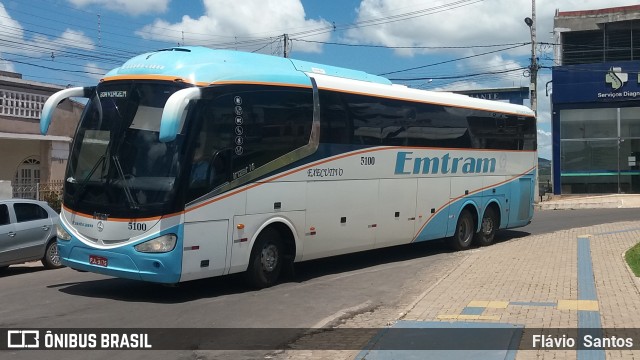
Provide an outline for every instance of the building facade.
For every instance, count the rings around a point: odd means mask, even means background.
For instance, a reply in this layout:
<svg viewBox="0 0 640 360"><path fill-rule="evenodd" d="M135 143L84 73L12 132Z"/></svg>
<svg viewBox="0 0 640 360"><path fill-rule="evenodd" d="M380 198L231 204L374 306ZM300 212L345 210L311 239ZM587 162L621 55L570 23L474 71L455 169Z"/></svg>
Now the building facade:
<svg viewBox="0 0 640 360"><path fill-rule="evenodd" d="M640 193L640 5L614 8L566 12L556 11L554 22L554 35L557 46L554 53L556 62L552 75L553 89L552 98L553 178L553 194Z"/></svg>
<svg viewBox="0 0 640 360"><path fill-rule="evenodd" d="M5 189L0 192L5 197L10 194L14 197L24 197L33 198L37 197L40 184L58 183L62 184L69 154L69 147L83 107L81 103L70 101L62 102L55 114L47 136L40 135L39 125L40 113L45 102L50 95L64 88L55 85L24 80L20 74L0 71L0 155L0 179ZM6 186L13 186L11 191L6 191Z"/></svg>

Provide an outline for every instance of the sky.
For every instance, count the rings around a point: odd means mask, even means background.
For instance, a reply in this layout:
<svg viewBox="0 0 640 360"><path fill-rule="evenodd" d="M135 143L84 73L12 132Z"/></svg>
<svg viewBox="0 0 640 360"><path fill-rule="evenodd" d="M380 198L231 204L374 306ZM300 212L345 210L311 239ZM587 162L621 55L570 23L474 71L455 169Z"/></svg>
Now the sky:
<svg viewBox="0 0 640 360"><path fill-rule="evenodd" d="M137 54L173 46L198 45L282 56L285 47L284 34L288 36L287 49L292 58L355 69L387 77L394 82L421 89L443 91L528 86L530 81L528 69L531 59L531 32L524 19L532 16L532 0L198 0L0 0L0 70L19 72L28 80L70 86L93 86L104 74ZM538 138L539 156L549 159L551 155L550 105L551 69L554 64L553 18L556 11L588 10L637 4L637 1L617 0L536 0L537 56L542 67L538 74Z"/></svg>

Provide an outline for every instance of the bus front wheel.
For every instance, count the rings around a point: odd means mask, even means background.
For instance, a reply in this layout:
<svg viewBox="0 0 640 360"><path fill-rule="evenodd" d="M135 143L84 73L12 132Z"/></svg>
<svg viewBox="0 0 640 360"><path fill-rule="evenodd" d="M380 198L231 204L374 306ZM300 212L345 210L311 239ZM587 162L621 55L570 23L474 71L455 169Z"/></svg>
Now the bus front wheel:
<svg viewBox="0 0 640 360"><path fill-rule="evenodd" d="M250 285L256 288L265 288L274 285L277 281L282 268L283 256L283 248L279 233L274 228L267 228L259 235L253 248L250 259L249 266L246 273L246 277Z"/></svg>
<svg viewBox="0 0 640 360"><path fill-rule="evenodd" d="M452 238L449 239L450 245L454 250L465 250L469 248L473 239L475 231L474 219L469 211L465 209L460 214L456 226L455 232Z"/></svg>

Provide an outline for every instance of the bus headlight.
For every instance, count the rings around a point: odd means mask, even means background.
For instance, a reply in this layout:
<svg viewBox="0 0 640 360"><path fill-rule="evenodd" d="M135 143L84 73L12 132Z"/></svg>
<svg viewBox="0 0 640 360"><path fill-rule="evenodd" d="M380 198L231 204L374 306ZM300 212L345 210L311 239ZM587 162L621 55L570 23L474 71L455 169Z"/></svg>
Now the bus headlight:
<svg viewBox="0 0 640 360"><path fill-rule="evenodd" d="M56 225L56 235L58 240L69 241L71 240L71 236L61 225L57 224Z"/></svg>
<svg viewBox="0 0 640 360"><path fill-rule="evenodd" d="M171 251L175 248L177 237L175 234L166 234L161 236L145 242L139 244L134 247L136 251L147 253L162 253Z"/></svg>

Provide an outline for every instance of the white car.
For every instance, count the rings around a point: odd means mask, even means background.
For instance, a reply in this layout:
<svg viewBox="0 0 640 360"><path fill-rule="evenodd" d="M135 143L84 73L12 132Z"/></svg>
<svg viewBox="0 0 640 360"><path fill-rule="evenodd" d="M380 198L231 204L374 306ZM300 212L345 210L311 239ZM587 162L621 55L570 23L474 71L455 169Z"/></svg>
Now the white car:
<svg viewBox="0 0 640 360"><path fill-rule="evenodd" d="M56 232L59 216L46 202L26 199L11 199L7 200L0 200L0 270L6 269L9 265L22 263L37 260L41 260L46 269L50 269L62 267L58 254Z"/></svg>

